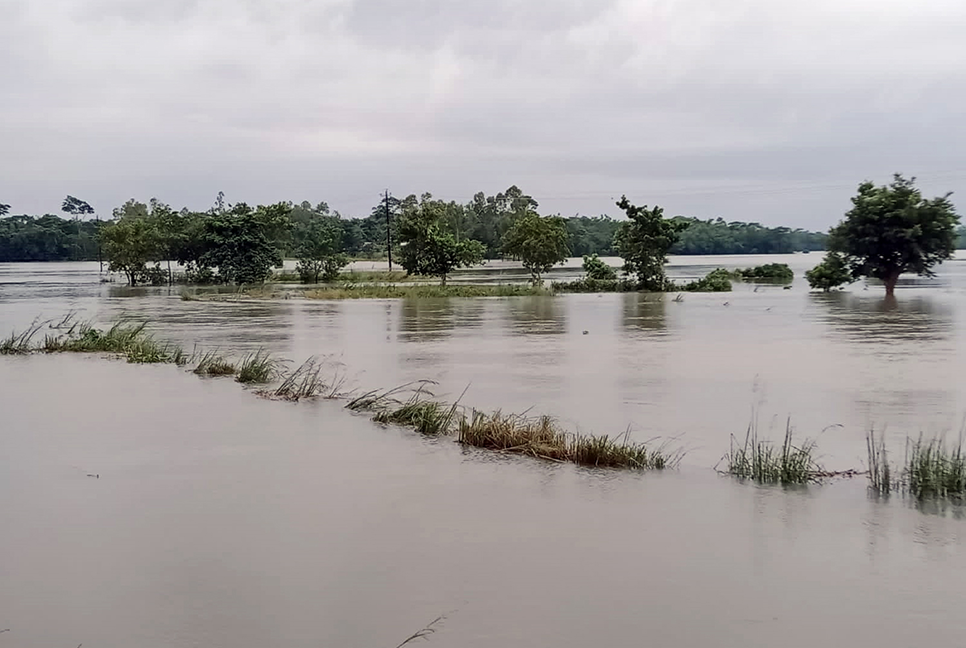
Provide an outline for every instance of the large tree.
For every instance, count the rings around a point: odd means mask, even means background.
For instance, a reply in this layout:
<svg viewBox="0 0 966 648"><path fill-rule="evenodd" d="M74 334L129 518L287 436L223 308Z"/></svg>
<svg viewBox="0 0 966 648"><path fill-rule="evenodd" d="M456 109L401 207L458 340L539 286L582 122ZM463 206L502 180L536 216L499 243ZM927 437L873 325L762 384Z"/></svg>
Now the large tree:
<svg viewBox="0 0 966 648"><path fill-rule="evenodd" d="M543 217L531 210L516 219L503 238L502 251L507 255L521 260L524 267L530 272L532 282L537 285L542 281L541 275L549 271L553 266L564 262L570 255L570 236L563 218L557 217Z"/></svg>
<svg viewBox="0 0 966 648"><path fill-rule="evenodd" d="M289 225L288 217L291 207L287 202L253 208L244 203L238 203L230 207L218 205L201 221L201 226L197 264L198 269L205 270L217 269L220 280L226 283L248 284L264 282L270 275L272 267L282 266L280 246Z"/></svg>
<svg viewBox="0 0 966 648"><path fill-rule="evenodd" d="M147 263L160 260L163 251L157 225L157 219L153 218L147 205L132 199L114 210L114 220L102 227L101 236L111 272L121 272L125 274L130 284L134 286L146 279Z"/></svg>
<svg viewBox="0 0 966 648"><path fill-rule="evenodd" d="M681 219L666 219L663 215L663 209L658 206L649 209L646 205L638 207L630 203L625 195L616 205L624 211L628 219L620 225L615 236L615 242L619 254L624 260L624 271L637 277L639 287L645 290L663 291L669 287L664 268L669 250L677 241L680 233L688 227L689 223Z"/></svg>
<svg viewBox="0 0 966 648"><path fill-rule="evenodd" d="M852 198L853 208L847 212L843 221L830 230L829 249L846 255L853 277L870 277L881 280L885 284L887 296L892 296L899 277L902 273L914 273L926 276L933 276L932 267L951 257L955 249L956 229L959 219L949 198L950 194L932 199L924 199L919 189L915 188L915 178L907 179L896 173L890 185L876 186L868 180L859 185L858 194Z"/></svg>
<svg viewBox="0 0 966 648"><path fill-rule="evenodd" d="M460 240L448 229L458 222L464 207L454 202L447 203L433 198L430 194L424 194L419 201L406 199L402 204L403 208L398 221L399 261L409 274L439 277L444 286L447 277L455 268L473 266L484 258L485 246L478 241L464 238Z"/></svg>
<svg viewBox="0 0 966 648"><path fill-rule="evenodd" d="M306 283L318 283L320 279L324 281L332 281L337 278L342 268L348 264L348 257L341 252L342 246L342 232L337 220L330 217L324 217L296 225L293 237L296 243L295 252L298 260L297 269L302 281Z"/></svg>

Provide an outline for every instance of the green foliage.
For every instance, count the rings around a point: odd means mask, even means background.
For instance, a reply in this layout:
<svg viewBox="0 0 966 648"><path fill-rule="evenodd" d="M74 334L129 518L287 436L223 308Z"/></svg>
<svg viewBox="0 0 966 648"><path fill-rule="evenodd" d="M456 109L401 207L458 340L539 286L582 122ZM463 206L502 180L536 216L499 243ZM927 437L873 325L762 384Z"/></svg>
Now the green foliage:
<svg viewBox="0 0 966 648"><path fill-rule="evenodd" d="M234 364L214 350L210 350L202 355L192 372L201 376L215 377L235 375L237 369Z"/></svg>
<svg viewBox="0 0 966 648"><path fill-rule="evenodd" d="M75 261L97 259L99 231L103 223L95 220L66 219L53 215L38 217L18 215L0 219L0 262L49 261Z"/></svg>
<svg viewBox="0 0 966 648"><path fill-rule="evenodd" d="M564 262L570 253L569 244L569 235L563 219L559 217L543 217L532 211L517 218L503 238L503 254L519 259L531 275L531 280L535 285L541 283L541 275L549 271L554 265Z"/></svg>
<svg viewBox="0 0 966 648"><path fill-rule="evenodd" d="M586 277L568 282L553 282L551 288L554 293L592 293L615 292L635 292L639 289L635 280L621 279L602 280Z"/></svg>
<svg viewBox="0 0 966 648"><path fill-rule="evenodd" d="M163 250L156 215L144 204L131 199L122 206L114 210L114 220L104 226L101 232L104 248L104 253L109 262L110 272L123 272L132 286L142 283L146 280L146 263L160 260Z"/></svg>
<svg viewBox="0 0 966 648"><path fill-rule="evenodd" d="M61 210L76 217L78 216L94 214L93 208L86 202L69 195L64 199Z"/></svg>
<svg viewBox="0 0 966 648"><path fill-rule="evenodd" d="M590 256L584 255L582 267L586 274L586 278L593 281L613 281L617 279L617 274L616 270L601 260L596 253Z"/></svg>
<svg viewBox="0 0 966 648"><path fill-rule="evenodd" d="M375 415L374 420L380 423L388 423L413 427L417 431L423 434L436 436L448 434L451 430L456 411L456 405L445 405L436 401L425 399L417 393L411 400L395 408L384 409Z"/></svg>
<svg viewBox="0 0 966 648"><path fill-rule="evenodd" d="M955 248L958 217L948 195L927 200L915 186L915 179L906 179L897 173L890 185L877 187L869 181L859 184L858 193L852 200L853 206L842 222L830 230L830 249L846 256L853 277L871 277L884 281L888 295L893 294L899 274L909 272L932 277L932 267L951 257Z"/></svg>
<svg viewBox="0 0 966 648"><path fill-rule="evenodd" d="M545 296L552 293L539 286L508 284L488 285L472 284L442 286L438 285L414 284L398 286L347 282L339 286L305 291L303 296L309 299L412 298L479 297Z"/></svg>
<svg viewBox="0 0 966 648"><path fill-rule="evenodd" d="M242 202L222 211L214 210L203 219L198 249L200 253L195 261L197 268L217 269L219 279L225 283L248 284L264 282L271 274L271 268L283 265L279 244L289 225L288 215L291 208L286 202L252 208Z"/></svg>
<svg viewBox="0 0 966 648"><path fill-rule="evenodd" d="M663 208L656 206L651 208L634 206L624 195L616 205L625 212L628 221L621 223L615 238L619 254L625 260L624 271L635 276L642 290L663 291L669 286L664 269L668 252L678 239L679 233L687 228L688 224L679 220L671 220L663 218Z"/></svg>
<svg viewBox="0 0 966 648"><path fill-rule="evenodd" d="M296 250L298 261L296 268L302 283L318 283L320 279L329 283L339 277L340 270L348 264L348 257L340 251L342 247L342 231L336 224L328 220L314 220L301 225L296 225L295 237L298 242Z"/></svg>
<svg viewBox="0 0 966 648"><path fill-rule="evenodd" d="M446 229L447 223L458 217L463 209L457 204L433 199L430 194L424 194L419 201L409 201L404 207L398 222L399 260L409 274L439 277L445 286L447 275L457 268L471 266L482 261L485 251L484 244L474 240L459 240Z"/></svg>
<svg viewBox="0 0 966 648"><path fill-rule="evenodd" d="M271 382L279 371L280 365L280 361L272 357L271 354L263 349L259 349L245 357L239 366L236 381L245 384L262 384Z"/></svg>
<svg viewBox="0 0 966 648"><path fill-rule="evenodd" d="M8 204L0 203L0 217L5 216L9 213L10 209L10 205Z"/></svg>
<svg viewBox="0 0 966 648"><path fill-rule="evenodd" d="M826 292L845 284L851 283L853 279L846 260L842 255L836 252L828 252L822 262L810 270L806 271L805 276L811 288L820 289Z"/></svg>
<svg viewBox="0 0 966 648"><path fill-rule="evenodd" d="M719 268L712 271L702 278L698 280L690 282L680 287L672 286L671 289L676 289L689 292L729 292L732 290L731 277L731 273L724 269Z"/></svg>
<svg viewBox="0 0 966 648"><path fill-rule="evenodd" d="M687 228L679 234L679 240L670 248L670 253L687 255L696 254L719 255L730 254L784 254L801 251L825 250L827 236L825 234L784 227L768 228L758 223L736 222L727 222L722 219L706 220L677 216L673 220L688 224Z"/></svg>
<svg viewBox="0 0 966 648"><path fill-rule="evenodd" d="M794 277L794 273L788 265L783 263L771 263L743 269L736 269L732 273L736 278L746 280L765 280L792 281Z"/></svg>
<svg viewBox="0 0 966 648"><path fill-rule="evenodd" d="M956 232L957 238L956 249L966 249L966 224L957 228Z"/></svg>

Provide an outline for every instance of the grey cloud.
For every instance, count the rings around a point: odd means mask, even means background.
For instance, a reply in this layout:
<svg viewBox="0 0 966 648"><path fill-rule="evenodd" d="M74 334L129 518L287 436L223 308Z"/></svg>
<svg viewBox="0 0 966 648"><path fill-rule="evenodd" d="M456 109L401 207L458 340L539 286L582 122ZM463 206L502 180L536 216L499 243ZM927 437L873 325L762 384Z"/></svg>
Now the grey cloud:
<svg viewBox="0 0 966 648"><path fill-rule="evenodd" d="M493 193L517 182L551 212L615 213L611 199L625 193L641 202L666 204L667 211L824 228L840 216L855 185L865 177L884 182L894 170L919 175L927 191L966 190L966 143L958 113L966 94L965 5L957 0L936 0L915 4L893 0L814 0L808 4L764 0L538 1L220 0L51 0L41 4L14 0L0 25L0 140L7 155L0 158L0 200L23 212L54 210L65 192L83 196L105 213L131 195L203 208L219 189L246 201L322 199L346 213L365 214L385 186L400 194L426 192L463 201L478 189Z"/></svg>

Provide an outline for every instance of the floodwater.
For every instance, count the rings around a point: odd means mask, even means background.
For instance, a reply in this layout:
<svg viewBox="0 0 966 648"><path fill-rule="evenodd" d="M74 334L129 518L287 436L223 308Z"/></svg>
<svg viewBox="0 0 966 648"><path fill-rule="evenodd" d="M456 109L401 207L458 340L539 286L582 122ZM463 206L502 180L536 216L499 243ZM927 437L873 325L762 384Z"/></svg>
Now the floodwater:
<svg viewBox="0 0 966 648"><path fill-rule="evenodd" d="M96 264L0 264L0 334L74 310L83 318L146 317L161 338L237 354L263 346L297 362L317 353L342 363L351 387L368 390L422 378L438 381L437 393L478 408L553 414L572 430L661 438L688 451L680 470L641 474L592 470L496 455L374 424L332 402L288 404L261 400L229 380L203 380L172 366L141 366L83 356L0 357L0 631L0 647L362 647L393 647L442 614L428 646L878 646L961 645L966 637L964 511L954 506L917 507L897 496L882 502L869 497L862 478L802 489L761 488L719 476L711 469L756 413L760 432L778 437L789 417L798 434L816 437L827 468L862 468L866 429L884 429L890 448L900 455L906 435L958 432L966 407L966 262L947 262L934 280L908 278L888 304L877 286L828 295L808 293L801 274L820 254L781 257L672 258L671 276L694 277L712 268L788 261L797 272L792 288L738 284L733 293L673 296L575 295L541 298L207 303L181 300L179 289L132 289L98 282ZM479 280L479 270L455 279Z"/></svg>

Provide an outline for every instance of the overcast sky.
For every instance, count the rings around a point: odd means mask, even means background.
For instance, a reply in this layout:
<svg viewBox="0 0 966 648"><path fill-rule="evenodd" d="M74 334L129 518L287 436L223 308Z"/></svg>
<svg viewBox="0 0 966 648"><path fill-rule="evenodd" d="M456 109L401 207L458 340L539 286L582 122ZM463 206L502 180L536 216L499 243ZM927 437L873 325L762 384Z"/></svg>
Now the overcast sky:
<svg viewBox="0 0 966 648"><path fill-rule="evenodd" d="M56 212L66 193L88 200L103 216L128 198L161 198L176 207L207 208L221 189L231 202L324 201L347 215L365 215L386 187L396 195L426 192L466 202L478 190L491 195L515 183L537 199L543 213L615 214L614 200L624 193L636 204L661 204L668 213L824 229L840 218L860 180L887 181L894 171L916 176L929 195L952 191L961 213L966 205L966 3L962 0L151 0L0 0L0 202L11 203L13 213Z"/></svg>

